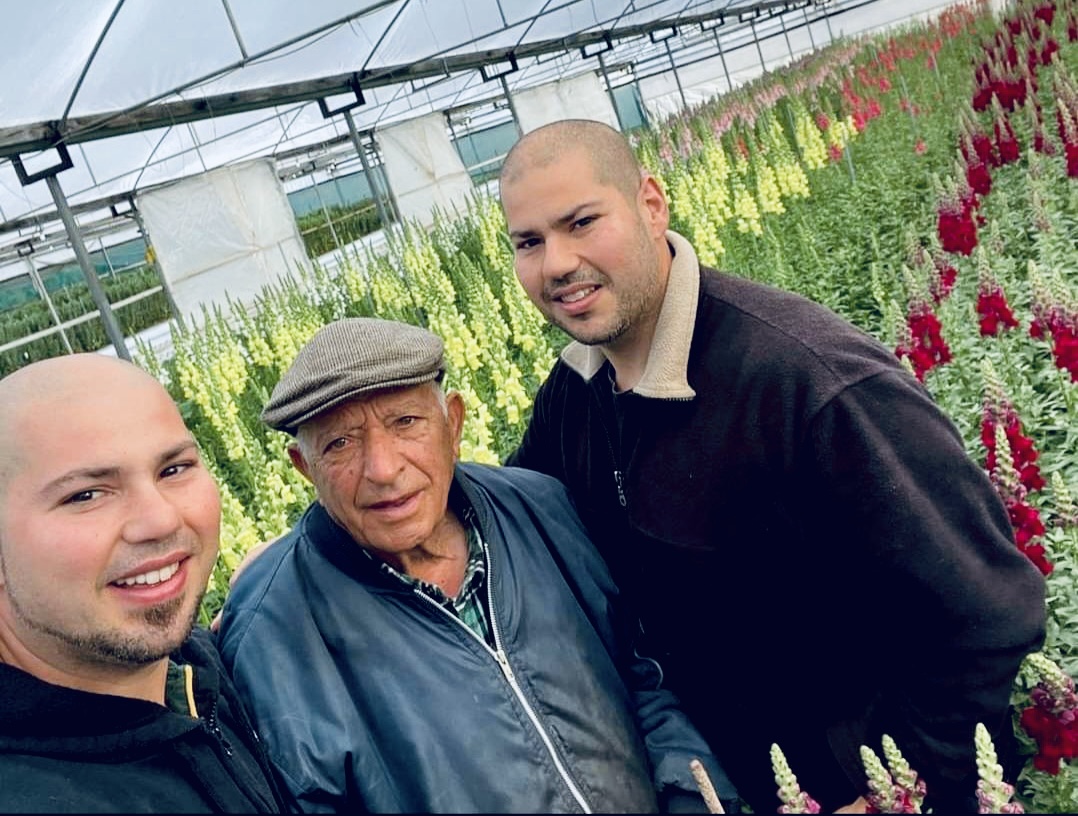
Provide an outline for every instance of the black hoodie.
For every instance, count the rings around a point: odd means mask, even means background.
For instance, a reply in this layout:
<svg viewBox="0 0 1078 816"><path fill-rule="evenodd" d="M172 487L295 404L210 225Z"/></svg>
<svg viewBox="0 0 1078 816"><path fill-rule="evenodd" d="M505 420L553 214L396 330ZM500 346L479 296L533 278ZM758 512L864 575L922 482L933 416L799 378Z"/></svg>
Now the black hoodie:
<svg viewBox="0 0 1078 816"><path fill-rule="evenodd" d="M177 662L193 666L193 698L198 715L197 719L145 700L86 692L46 683L14 667L0 664L0 812L280 812L283 807L269 764L206 633L197 629L172 658Z"/></svg>

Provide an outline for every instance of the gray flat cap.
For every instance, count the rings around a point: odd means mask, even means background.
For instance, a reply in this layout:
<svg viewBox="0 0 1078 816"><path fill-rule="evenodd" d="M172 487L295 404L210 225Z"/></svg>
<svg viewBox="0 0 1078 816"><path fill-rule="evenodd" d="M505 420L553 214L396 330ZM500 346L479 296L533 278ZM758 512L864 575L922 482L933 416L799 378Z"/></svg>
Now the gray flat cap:
<svg viewBox="0 0 1078 816"><path fill-rule="evenodd" d="M270 427L293 434L302 423L342 403L375 390L413 385L438 379L443 372L443 342L438 336L420 327L398 322L371 318L346 318L327 325L318 331L300 351L293 363L281 378L261 414L262 421Z"/></svg>

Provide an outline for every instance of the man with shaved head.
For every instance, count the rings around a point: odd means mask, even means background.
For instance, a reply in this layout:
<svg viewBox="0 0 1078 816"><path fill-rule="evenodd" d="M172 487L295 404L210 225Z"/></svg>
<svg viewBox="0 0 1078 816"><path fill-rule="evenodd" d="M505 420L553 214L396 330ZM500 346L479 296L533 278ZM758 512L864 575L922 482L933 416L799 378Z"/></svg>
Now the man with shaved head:
<svg viewBox="0 0 1078 816"><path fill-rule="evenodd" d="M795 295L702 267L688 241L668 229L668 205L658 180L642 170L622 135L598 122L563 121L531 131L512 148L501 173L501 196L521 284L539 309L573 338L537 395L529 428L509 463L543 471L564 481L623 592L633 601L669 686L718 755L739 792L758 813L777 807L768 749L778 742L802 786L828 810L864 811L867 787L858 749L890 735L925 781L935 811L976 810L973 728L982 721L1002 745L1011 743L1007 701L1019 664L1043 640L1044 579L1014 543L1008 517L984 471L967 457L956 429L887 349L821 306Z"/></svg>
<svg viewBox="0 0 1078 816"><path fill-rule="evenodd" d="M100 355L82 354L34 363L0 380L0 690L0 812L278 812L281 806L269 765L205 632L191 631L218 550L220 507L216 485L201 461L197 445L163 386L135 365Z"/></svg>

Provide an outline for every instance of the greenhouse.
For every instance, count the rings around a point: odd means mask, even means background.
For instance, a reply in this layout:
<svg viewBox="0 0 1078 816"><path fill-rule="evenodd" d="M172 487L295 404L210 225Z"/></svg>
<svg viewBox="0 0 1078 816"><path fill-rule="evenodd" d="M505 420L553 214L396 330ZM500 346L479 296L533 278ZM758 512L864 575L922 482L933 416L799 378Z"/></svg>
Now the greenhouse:
<svg viewBox="0 0 1078 816"><path fill-rule="evenodd" d="M743 677L773 666L820 699L820 711L777 712L805 698L778 675L718 683L699 728L710 742L719 722L777 724L774 739L743 743L752 760L715 750L749 813L761 808L746 767L760 767L782 813L828 810L836 782L811 764L832 749L867 812L913 813L959 802L981 812L1076 812L1078 798L1078 498L1078 4L1065 0L441 0L156 2L46 0L9 9L0 42L0 418L6 418L3 388L42 361L86 351L132 361L168 389L220 494L220 548L197 612L203 627L222 611L237 572L276 555L327 498L293 426L266 417L324 328L355 317L424 326L444 341L444 391L462 406L457 457L497 474L519 461L561 478L588 534L608 561L620 535L645 566L608 568L653 641L672 690L696 725L703 677L731 659ZM575 333L618 291L622 333L652 296L632 250L594 239L595 257L617 258L626 269L608 274L589 260L557 277L537 246L592 220L552 210L579 177L557 176L565 156L591 155L598 186L613 188L601 148L540 139L550 180L509 151L563 119L597 122L622 133L644 175L633 223L654 212L676 237L659 240L664 288L694 252L707 296L707 273L827 308L851 334L808 316L802 346L783 346L799 306L775 307L771 350L720 334L731 356L775 355L750 382L729 384L743 416L728 424L721 402L710 422L625 406L659 401L648 373L627 366L624 336ZM572 796L546 804L521 794L517 808L605 810L562 764L576 754L542 693L546 672L511 666L491 622L495 675L516 695ZM348 781L358 799L309 799L337 809L439 810L423 798L380 799L374 778ZM876 410L891 435L854 464L841 424ZM706 634L673 636L672 610L695 610L693 593L744 619L696 621ZM693 296L682 371L723 354L698 348L704 310ZM608 371L613 394L568 409L573 371L589 383ZM911 402L883 390L831 417L838 397L894 377ZM838 384L826 399L785 371L806 347L804 368ZM815 351L833 331L881 365ZM707 641L730 627L736 645L754 638L760 655L730 657ZM1027 622L1031 596L1005 601L1025 586L1044 585L1043 623ZM648 331L664 338L675 306L668 290ZM690 380L661 399L711 405ZM1006 720L979 722L973 711L1000 712L1002 676L1010 693ZM730 461L732 441L717 444L718 429L760 449ZM291 789L293 768L283 769L275 724L270 754ZM844 671L879 676L879 686L827 676ZM487 809L481 804L446 795L442 809ZM510 196L520 177L546 197ZM807 450L819 458L809 479L799 469ZM775 599L726 600L761 587ZM1003 529L1006 553L981 529ZM694 796L709 785L682 772ZM669 807L658 781L651 806ZM668 453L648 458L644 438ZM0 774L6 752L0 713Z"/></svg>

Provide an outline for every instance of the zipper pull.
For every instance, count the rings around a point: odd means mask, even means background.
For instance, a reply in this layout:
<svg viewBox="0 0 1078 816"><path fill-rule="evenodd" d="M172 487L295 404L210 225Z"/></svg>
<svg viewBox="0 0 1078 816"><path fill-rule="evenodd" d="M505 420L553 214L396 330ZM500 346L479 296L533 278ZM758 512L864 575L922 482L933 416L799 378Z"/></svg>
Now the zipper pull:
<svg viewBox="0 0 1078 816"><path fill-rule="evenodd" d="M232 748L219 724L217 716L217 705L215 701L211 709L208 720L205 724L210 733L218 740L227 756L232 758Z"/></svg>
<svg viewBox="0 0 1078 816"><path fill-rule="evenodd" d="M623 475L620 470L614 469L614 476L619 502L622 507L627 507L627 501L623 487Z"/></svg>
<svg viewBox="0 0 1078 816"><path fill-rule="evenodd" d="M515 680L512 669L505 654L499 649L495 651L495 658L507 679L512 683Z"/></svg>

